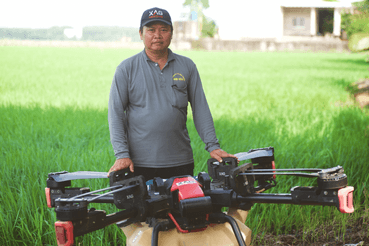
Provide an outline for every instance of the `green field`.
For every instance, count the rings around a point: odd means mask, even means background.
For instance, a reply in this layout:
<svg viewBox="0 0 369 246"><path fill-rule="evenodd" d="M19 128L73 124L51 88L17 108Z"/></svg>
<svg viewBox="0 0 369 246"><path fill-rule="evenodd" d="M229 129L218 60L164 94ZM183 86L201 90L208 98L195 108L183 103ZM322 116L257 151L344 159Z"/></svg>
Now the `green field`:
<svg viewBox="0 0 369 246"><path fill-rule="evenodd" d="M348 176L349 184L355 187L355 214L341 214L333 207L257 204L253 206L246 223L253 231L254 238L261 240L266 233L281 234L292 234L299 230L306 231L310 241L328 232L316 228L333 226L335 236L344 239L347 227L360 218L368 225L369 187L369 117L368 110L358 108L353 102L345 88L350 84L369 75L368 66L363 55L343 53L270 53L252 52L248 53L224 52L182 51L177 52L193 59L198 67L213 116L217 134L223 149L231 153L243 152L253 148L274 146L277 168L313 167L326 168L341 165ZM106 48L5 47L0 47L0 178L2 186L0 190L0 245L55 245L55 212L46 206L44 190L48 173L58 171L108 171L115 159L109 139L107 116L107 105L110 87L116 66L124 59L138 52L134 50ZM123 244L124 235L115 225L76 239L84 245ZM197 134L191 116L188 125L195 157L195 174L206 169L206 162L209 156ZM277 178L278 184L271 192L287 193L291 187L299 185L315 185L311 180L281 176ZM95 189L108 185L106 180L73 181L74 186L86 186ZM96 209L106 209L109 213L116 210L110 205L96 205Z"/></svg>

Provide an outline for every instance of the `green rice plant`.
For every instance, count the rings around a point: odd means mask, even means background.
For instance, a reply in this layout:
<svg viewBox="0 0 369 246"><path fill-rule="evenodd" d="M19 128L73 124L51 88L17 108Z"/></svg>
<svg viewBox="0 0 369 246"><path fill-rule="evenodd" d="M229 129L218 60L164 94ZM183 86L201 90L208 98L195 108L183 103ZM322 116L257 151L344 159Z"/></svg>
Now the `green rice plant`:
<svg viewBox="0 0 369 246"><path fill-rule="evenodd" d="M333 207L260 204L255 204L250 211L246 224L252 229L254 236L267 233L288 234L302 229L307 232L305 236L313 239L323 232L315 230L323 223L339 225L333 230L337 236L344 234L350 221L364 216L369 203L368 193L369 125L368 109L358 109L350 100L346 87L357 79L368 76L367 65L360 54L336 53L268 53L254 52L248 53L226 52L179 51L194 60L199 70L213 117L217 135L223 149L231 153L245 152L250 149L271 146L275 147L276 168L314 167L325 168L339 165L344 167L350 185L355 187L354 197L355 213L349 215L340 213ZM48 173L58 171L108 171L115 159L110 142L107 118L107 104L111 82L116 66L124 59L140 51L127 49L27 47L0 47L0 178L2 185L0 192L0 235L0 245L28 245L31 241L38 245L55 245L54 223L56 218L53 209L47 209L44 192ZM113 225L76 239L79 245L123 245L125 239L121 230ZM189 107L187 123L196 164L194 173L207 170L206 162L209 157L195 129ZM313 180L282 176L277 178L278 185L269 192L287 193L291 187L298 185L306 186L315 184ZM81 180L73 182L73 186L96 188L107 187L107 180ZM103 209L110 213L117 209L106 204L94 204L95 209Z"/></svg>

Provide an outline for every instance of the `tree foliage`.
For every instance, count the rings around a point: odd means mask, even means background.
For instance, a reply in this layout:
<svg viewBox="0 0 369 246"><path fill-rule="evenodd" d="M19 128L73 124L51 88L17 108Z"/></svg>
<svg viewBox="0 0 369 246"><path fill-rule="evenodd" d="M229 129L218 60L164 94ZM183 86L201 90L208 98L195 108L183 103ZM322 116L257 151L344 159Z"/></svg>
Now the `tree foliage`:
<svg viewBox="0 0 369 246"><path fill-rule="evenodd" d="M369 34L369 0L363 0L363 1L352 3L356 8L355 14L347 13L342 15L342 20L341 25L342 29L346 31L349 41L349 47L351 51L355 52L367 50L369 49L369 44L368 40Z"/></svg>
<svg viewBox="0 0 369 246"><path fill-rule="evenodd" d="M140 42L140 40L137 29L135 28L125 28L117 26L91 26L87 27L83 27L83 33L82 40L101 41L119 41L124 37L129 37L134 42Z"/></svg>
<svg viewBox="0 0 369 246"><path fill-rule="evenodd" d="M369 49L369 33L355 33L350 37L349 44L349 49L354 52L357 52L367 50Z"/></svg>
<svg viewBox="0 0 369 246"><path fill-rule="evenodd" d="M213 20L210 19L205 17L203 20L202 31L201 36L204 37L209 37L213 38L217 33L217 29L216 24Z"/></svg>
<svg viewBox="0 0 369 246"><path fill-rule="evenodd" d="M200 5L205 9L210 7L209 2L209 0L185 0L184 4L182 5L185 6L200 6Z"/></svg>
<svg viewBox="0 0 369 246"><path fill-rule="evenodd" d="M64 34L65 29L72 28L68 26L56 26L46 29L19 28L0 28L0 39L32 40L77 40L77 37L69 38ZM89 26L83 28L83 31L81 40L96 41L120 41L124 37L128 37L134 42L141 42L136 28L103 26Z"/></svg>
<svg viewBox="0 0 369 246"><path fill-rule="evenodd" d="M185 0L185 1L182 6L189 6L190 8L190 12L195 11L197 14L198 27L199 27L201 35L201 37L214 37L217 31L217 28L215 22L209 18L204 15L203 10L204 9L206 9L210 7L209 2L209 0Z"/></svg>
<svg viewBox="0 0 369 246"><path fill-rule="evenodd" d="M353 5L357 7L357 9L361 12L369 12L369 0L361 0L363 1L354 2Z"/></svg>
<svg viewBox="0 0 369 246"><path fill-rule="evenodd" d="M67 26L59 27L55 26L47 29L43 29L21 28L0 28L0 38L5 39L27 40L68 40L68 38L64 33L65 28L71 28Z"/></svg>
<svg viewBox="0 0 369 246"><path fill-rule="evenodd" d="M342 15L342 20L341 25L342 29L346 31L348 38L354 34L357 33L369 33L369 0L364 0L362 1L353 3L357 10L355 14L347 13Z"/></svg>

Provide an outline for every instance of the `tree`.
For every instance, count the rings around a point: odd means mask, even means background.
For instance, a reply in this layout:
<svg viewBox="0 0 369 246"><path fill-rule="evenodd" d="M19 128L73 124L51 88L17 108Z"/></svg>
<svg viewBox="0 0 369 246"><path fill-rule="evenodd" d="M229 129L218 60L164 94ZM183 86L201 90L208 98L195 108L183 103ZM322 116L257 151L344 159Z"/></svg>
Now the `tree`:
<svg viewBox="0 0 369 246"><path fill-rule="evenodd" d="M369 0L363 0L363 1L352 3L356 8L355 14L347 13L342 15L342 20L341 27L346 31L349 41L349 46L350 50L356 52L365 50L369 50Z"/></svg>
<svg viewBox="0 0 369 246"><path fill-rule="evenodd" d="M217 29L216 24L213 20L211 20L208 18L204 17L203 22L202 30L201 35L203 37L209 37L213 38L217 33Z"/></svg>
<svg viewBox="0 0 369 246"><path fill-rule="evenodd" d="M346 32L348 36L348 38L354 34L357 33L369 33L369 0L365 0L361 2L356 2L352 4L356 7L356 13L352 14L350 13L346 13L342 15L342 19L341 26Z"/></svg>
<svg viewBox="0 0 369 246"><path fill-rule="evenodd" d="M185 3L184 1L183 6L188 6L198 8L200 7L206 9L210 7L209 4L209 0L185 0Z"/></svg>
<svg viewBox="0 0 369 246"><path fill-rule="evenodd" d="M355 2L352 4L357 7L357 8L360 12L364 12L368 13L369 11L369 0L365 0L361 1Z"/></svg>
<svg viewBox="0 0 369 246"><path fill-rule="evenodd" d="M185 0L185 3L184 1L183 6L189 6L190 8L190 19L194 11L197 15L198 27L198 29L202 36L204 36L203 28L205 24L207 29L208 30L209 29L209 25L205 16L203 12L203 10L208 8L210 7L209 2L209 0ZM204 32L207 33L209 32L207 31L206 31ZM215 30L215 25L214 28Z"/></svg>

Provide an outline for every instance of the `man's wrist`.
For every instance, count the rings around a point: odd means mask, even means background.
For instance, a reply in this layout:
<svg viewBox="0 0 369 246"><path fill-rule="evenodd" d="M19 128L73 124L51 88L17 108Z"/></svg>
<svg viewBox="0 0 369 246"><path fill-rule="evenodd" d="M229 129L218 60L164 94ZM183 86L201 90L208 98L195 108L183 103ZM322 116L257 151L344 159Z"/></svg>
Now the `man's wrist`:
<svg viewBox="0 0 369 246"><path fill-rule="evenodd" d="M214 145L210 147L209 147L207 151L210 153L214 150L219 149L221 149L219 145Z"/></svg>
<svg viewBox="0 0 369 246"><path fill-rule="evenodd" d="M115 155L117 161L119 159L130 158L130 157L129 153L120 153Z"/></svg>

